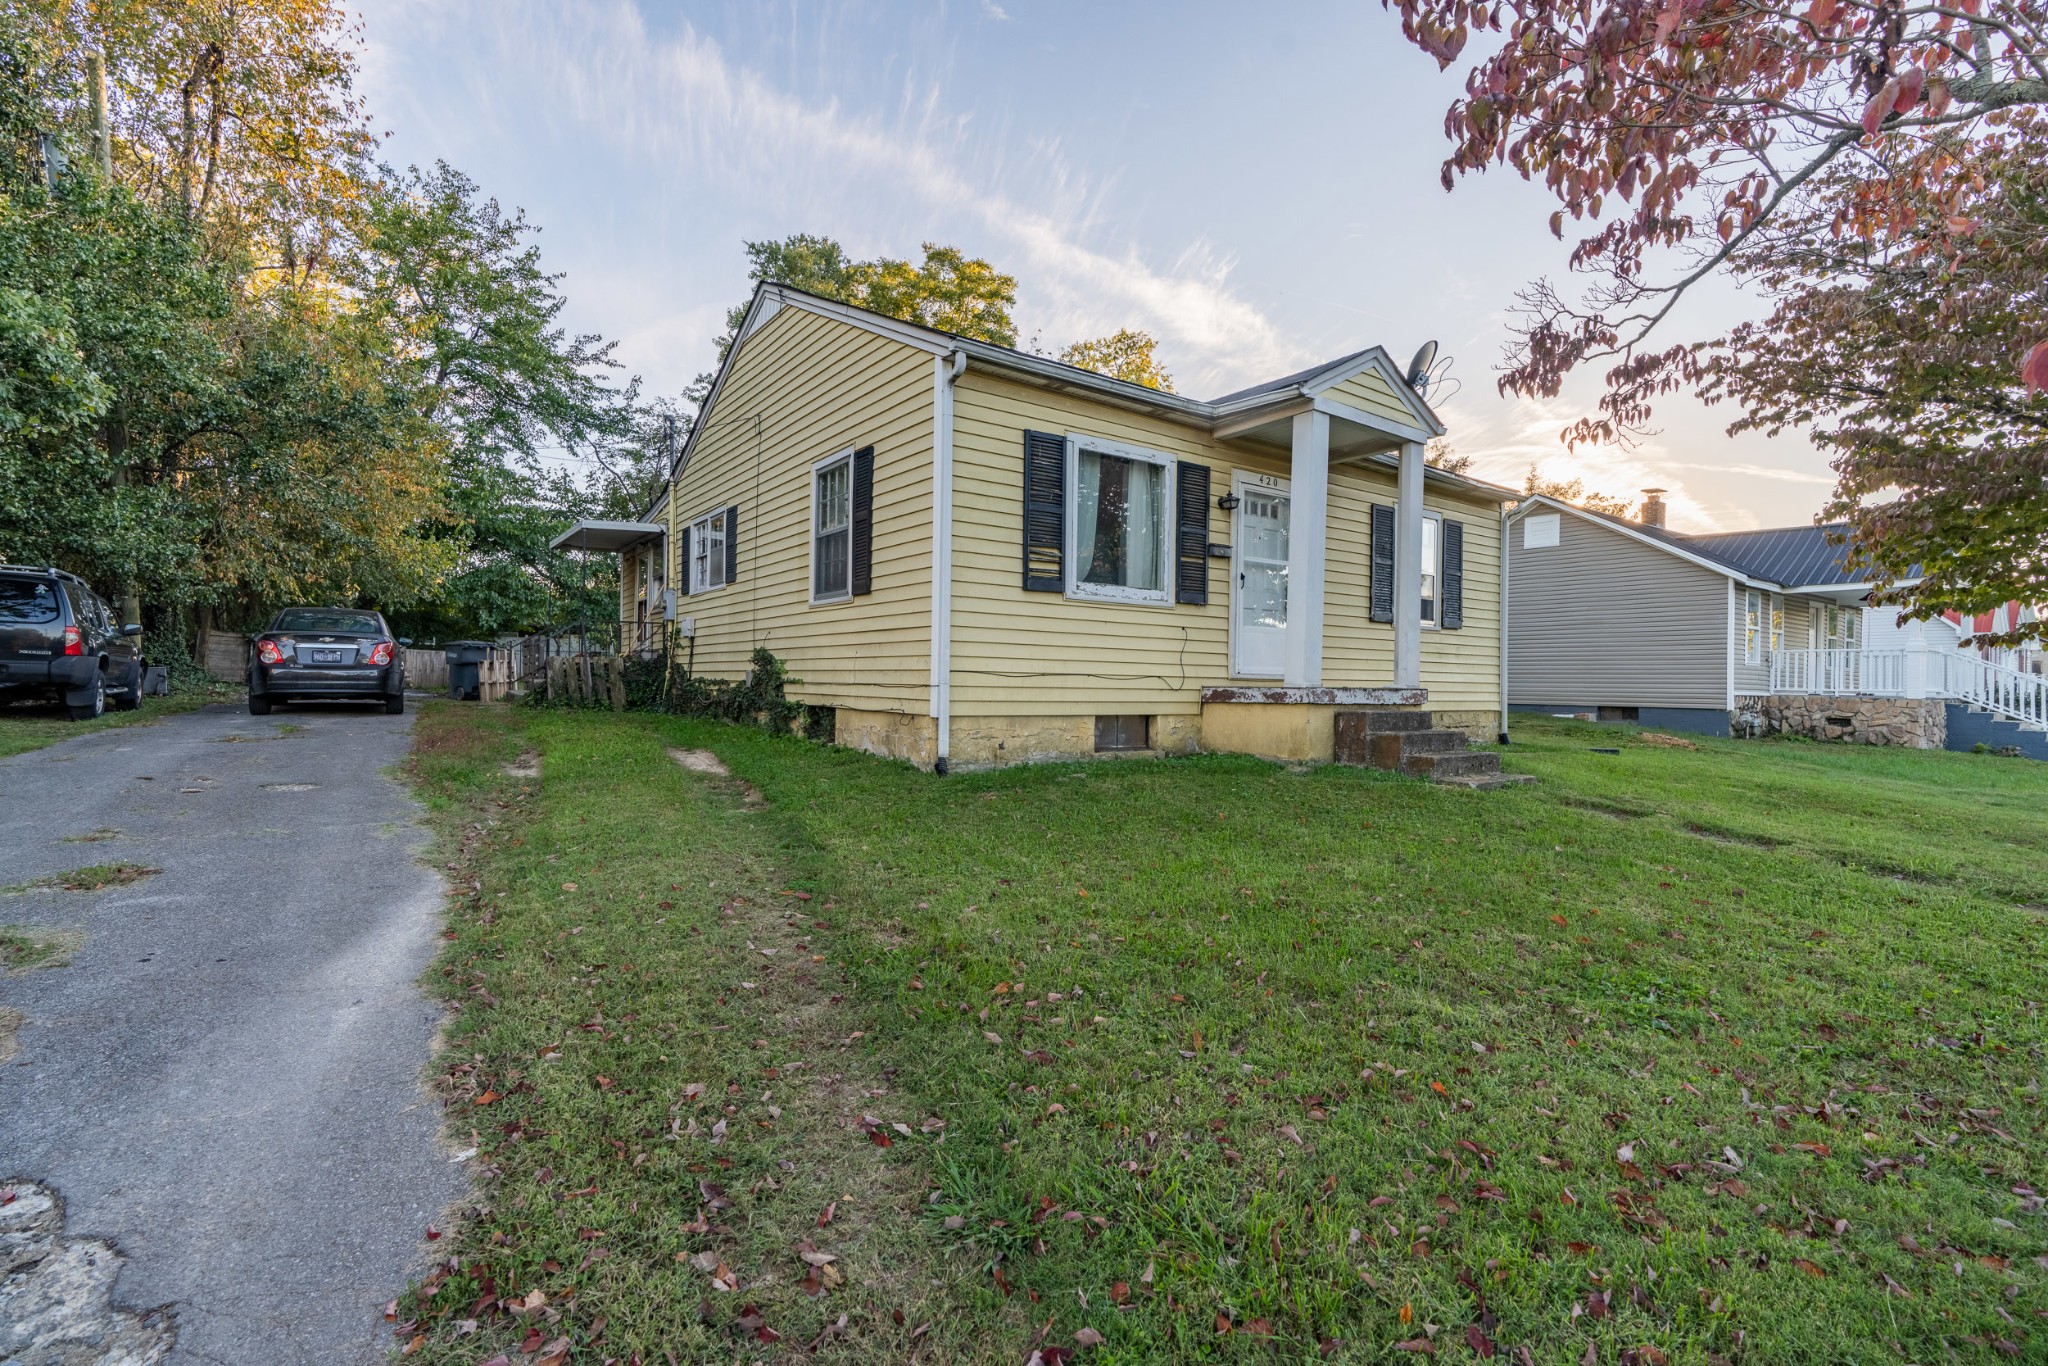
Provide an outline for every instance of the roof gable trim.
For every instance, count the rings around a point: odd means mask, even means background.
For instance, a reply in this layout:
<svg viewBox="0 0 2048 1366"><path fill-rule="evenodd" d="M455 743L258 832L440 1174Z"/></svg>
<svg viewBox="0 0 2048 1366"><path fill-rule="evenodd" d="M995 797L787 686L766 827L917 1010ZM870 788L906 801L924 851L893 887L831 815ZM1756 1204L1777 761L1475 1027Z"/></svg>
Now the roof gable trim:
<svg viewBox="0 0 2048 1366"><path fill-rule="evenodd" d="M1302 393L1313 398L1339 383L1370 371L1378 375L1415 420L1415 426L1428 430L1433 436L1442 436L1447 429L1423 399L1414 390L1383 348L1375 346L1359 355L1332 365L1303 381L1299 387Z"/></svg>

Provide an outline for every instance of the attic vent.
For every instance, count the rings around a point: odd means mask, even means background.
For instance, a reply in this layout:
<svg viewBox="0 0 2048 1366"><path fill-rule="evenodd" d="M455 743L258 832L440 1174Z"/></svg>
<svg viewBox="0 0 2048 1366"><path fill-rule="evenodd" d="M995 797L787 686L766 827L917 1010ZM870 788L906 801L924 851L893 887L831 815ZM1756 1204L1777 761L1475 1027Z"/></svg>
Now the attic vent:
<svg viewBox="0 0 2048 1366"><path fill-rule="evenodd" d="M1561 518L1559 514L1531 515L1523 520L1523 549L1553 547L1559 544Z"/></svg>

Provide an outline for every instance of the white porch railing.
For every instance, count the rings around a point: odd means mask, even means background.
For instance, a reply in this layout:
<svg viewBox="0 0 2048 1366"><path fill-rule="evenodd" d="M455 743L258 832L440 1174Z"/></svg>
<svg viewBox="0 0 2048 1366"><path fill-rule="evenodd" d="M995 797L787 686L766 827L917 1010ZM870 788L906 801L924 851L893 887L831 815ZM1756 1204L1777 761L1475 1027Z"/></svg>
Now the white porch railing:
<svg viewBox="0 0 2048 1366"><path fill-rule="evenodd" d="M1907 651L1875 651L1838 649L1779 650L1770 659L1770 692L1782 694L1849 695L1896 697L1907 696Z"/></svg>
<svg viewBox="0 0 2048 1366"><path fill-rule="evenodd" d="M2048 727L2048 677L2026 672L1969 655L1955 654L1944 656L1943 669L1946 675L1942 691L1948 696L2027 726Z"/></svg>

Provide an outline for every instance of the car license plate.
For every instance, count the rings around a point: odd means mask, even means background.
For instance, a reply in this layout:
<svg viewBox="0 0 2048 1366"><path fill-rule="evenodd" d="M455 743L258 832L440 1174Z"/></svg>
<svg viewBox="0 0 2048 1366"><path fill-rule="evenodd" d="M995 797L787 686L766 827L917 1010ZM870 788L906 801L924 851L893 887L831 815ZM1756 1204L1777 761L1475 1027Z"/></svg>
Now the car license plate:
<svg viewBox="0 0 2048 1366"><path fill-rule="evenodd" d="M344 652L340 650L312 650L310 660L314 663L330 663L337 664L344 661Z"/></svg>

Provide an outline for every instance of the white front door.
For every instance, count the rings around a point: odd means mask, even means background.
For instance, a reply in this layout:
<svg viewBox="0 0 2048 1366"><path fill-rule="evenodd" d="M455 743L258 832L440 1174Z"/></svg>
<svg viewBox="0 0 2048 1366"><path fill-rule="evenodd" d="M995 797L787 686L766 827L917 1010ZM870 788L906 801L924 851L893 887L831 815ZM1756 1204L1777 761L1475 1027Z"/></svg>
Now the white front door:
<svg viewBox="0 0 2048 1366"><path fill-rule="evenodd" d="M1291 502L1286 482L1274 476L1240 476L1233 487L1241 502L1235 514L1232 636L1233 674L1242 677L1280 677L1284 675L1288 606L1288 569Z"/></svg>

